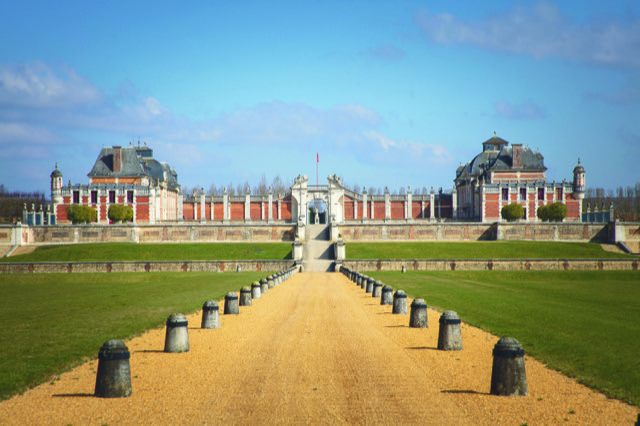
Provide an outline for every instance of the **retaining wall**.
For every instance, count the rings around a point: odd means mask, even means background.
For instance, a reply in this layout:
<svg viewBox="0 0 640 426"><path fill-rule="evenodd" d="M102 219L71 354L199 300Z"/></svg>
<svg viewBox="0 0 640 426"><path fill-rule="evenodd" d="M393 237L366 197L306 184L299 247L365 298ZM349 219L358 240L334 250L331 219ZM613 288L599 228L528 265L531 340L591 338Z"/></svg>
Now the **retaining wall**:
<svg viewBox="0 0 640 426"><path fill-rule="evenodd" d="M195 272L199 271L210 272L236 272L239 265L242 271L279 271L284 270L294 265L293 260L268 260L264 261L250 260L240 261L173 261L133 262L51 262L29 263L0 263L0 273L91 273L102 272L106 273L115 272Z"/></svg>
<svg viewBox="0 0 640 426"><path fill-rule="evenodd" d="M119 242L153 243L172 242L180 243L199 242L246 241L260 242L279 241L293 242L295 236L296 224L233 225L191 224L141 225L104 225L92 224L88 225L21 226L12 226L0 227L0 244L25 245L61 244L82 243Z"/></svg>
<svg viewBox="0 0 640 426"><path fill-rule="evenodd" d="M640 261L635 259L498 259L446 260L421 259L417 260L403 260L383 259L381 260L343 260L342 265L351 269L359 271L400 271L404 265L407 270L434 271L448 271L493 270L638 270Z"/></svg>

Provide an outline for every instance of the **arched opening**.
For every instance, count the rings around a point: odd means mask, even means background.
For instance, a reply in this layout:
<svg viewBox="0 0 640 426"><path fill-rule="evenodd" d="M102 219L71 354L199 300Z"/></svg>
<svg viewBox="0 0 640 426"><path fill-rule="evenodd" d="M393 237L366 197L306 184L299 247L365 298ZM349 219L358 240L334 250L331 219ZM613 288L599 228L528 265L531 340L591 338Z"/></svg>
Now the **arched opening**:
<svg viewBox="0 0 640 426"><path fill-rule="evenodd" d="M309 203L308 208L308 224L327 224L327 215L326 202L319 198L315 198Z"/></svg>

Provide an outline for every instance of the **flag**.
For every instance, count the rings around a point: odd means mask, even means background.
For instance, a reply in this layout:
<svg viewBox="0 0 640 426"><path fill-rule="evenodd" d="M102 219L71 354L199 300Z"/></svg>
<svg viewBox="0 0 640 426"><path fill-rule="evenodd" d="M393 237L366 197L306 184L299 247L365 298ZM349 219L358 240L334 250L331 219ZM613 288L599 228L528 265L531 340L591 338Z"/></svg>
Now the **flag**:
<svg viewBox="0 0 640 426"><path fill-rule="evenodd" d="M319 163L319 153L317 153L317 163Z"/></svg>

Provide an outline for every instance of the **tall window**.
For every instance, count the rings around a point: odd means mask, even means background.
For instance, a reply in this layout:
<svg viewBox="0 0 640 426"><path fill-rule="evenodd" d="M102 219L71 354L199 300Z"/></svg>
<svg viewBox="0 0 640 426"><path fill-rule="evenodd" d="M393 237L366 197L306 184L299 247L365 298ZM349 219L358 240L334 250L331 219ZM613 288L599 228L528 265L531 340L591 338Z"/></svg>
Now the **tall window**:
<svg viewBox="0 0 640 426"><path fill-rule="evenodd" d="M109 191L109 203L113 204L116 203L116 191Z"/></svg>
<svg viewBox="0 0 640 426"><path fill-rule="evenodd" d="M526 188L520 188L520 200L525 201L526 199Z"/></svg>
<svg viewBox="0 0 640 426"><path fill-rule="evenodd" d="M556 189L556 199L558 200L562 200L563 196L563 188L561 187L557 188Z"/></svg>
<svg viewBox="0 0 640 426"><path fill-rule="evenodd" d="M130 190L128 191L127 192L127 202L131 204L133 204L134 200L134 191Z"/></svg>
<svg viewBox="0 0 640 426"><path fill-rule="evenodd" d="M91 203L93 204L97 204L98 200L98 191L94 190L92 190L91 193Z"/></svg>
<svg viewBox="0 0 640 426"><path fill-rule="evenodd" d="M509 197L509 192L508 188L502 188L502 200L504 201L508 201Z"/></svg>
<svg viewBox="0 0 640 426"><path fill-rule="evenodd" d="M73 191L73 203L75 204L79 204L80 202L80 195L79 191Z"/></svg>
<svg viewBox="0 0 640 426"><path fill-rule="evenodd" d="M545 189L543 187L539 187L541 188L538 188L538 200L544 200L545 198Z"/></svg>

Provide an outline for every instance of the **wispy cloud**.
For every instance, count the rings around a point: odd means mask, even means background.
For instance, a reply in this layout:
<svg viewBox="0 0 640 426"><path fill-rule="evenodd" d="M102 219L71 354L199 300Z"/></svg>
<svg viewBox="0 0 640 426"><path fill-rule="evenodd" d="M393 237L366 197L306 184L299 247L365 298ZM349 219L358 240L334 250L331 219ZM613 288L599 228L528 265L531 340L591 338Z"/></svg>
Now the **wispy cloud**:
<svg viewBox="0 0 640 426"><path fill-rule="evenodd" d="M545 109L530 102L525 102L521 104L514 104L506 102L495 102L493 106L496 114L499 116L515 120L544 119L547 115Z"/></svg>
<svg viewBox="0 0 640 426"><path fill-rule="evenodd" d="M542 1L530 5L518 6L506 13L498 14L479 21L465 20L447 13L435 14L424 8L415 14L415 22L422 34L430 41L440 44L465 44L498 52L525 54L538 58L555 57L608 66L640 68L640 19L630 18L626 20L603 19L593 20L584 24L575 22L561 12L556 4Z"/></svg>
<svg viewBox="0 0 640 426"><path fill-rule="evenodd" d="M362 55L385 61L398 61L402 59L406 56L406 52L402 49L392 44L383 43L378 45L374 48L365 50L366 51L361 52Z"/></svg>
<svg viewBox="0 0 640 426"><path fill-rule="evenodd" d="M379 131L368 131L364 133L366 147L362 151L364 157L371 161L381 164L400 166L411 166L417 164L436 166L450 166L453 162L453 157L446 147L441 144L433 144L410 141L398 140L394 140Z"/></svg>
<svg viewBox="0 0 640 426"><path fill-rule="evenodd" d="M627 105L640 102L640 88L628 86L610 94L606 94L591 92L586 92L583 96L584 100L597 101L601 101L606 103L622 105Z"/></svg>

